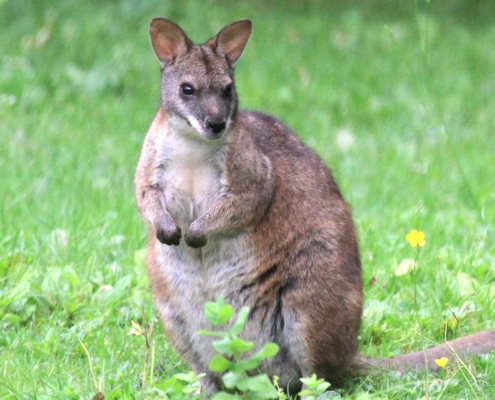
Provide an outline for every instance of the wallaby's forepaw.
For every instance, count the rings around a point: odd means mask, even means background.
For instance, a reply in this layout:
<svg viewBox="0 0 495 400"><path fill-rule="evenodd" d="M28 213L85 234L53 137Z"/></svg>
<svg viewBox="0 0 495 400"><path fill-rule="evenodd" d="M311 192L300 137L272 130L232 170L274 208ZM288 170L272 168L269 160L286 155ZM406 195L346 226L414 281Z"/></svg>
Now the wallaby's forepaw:
<svg viewBox="0 0 495 400"><path fill-rule="evenodd" d="M187 245L193 248L198 248L206 246L207 240L206 236L196 236L192 235L188 232L187 234L186 232L185 238Z"/></svg>
<svg viewBox="0 0 495 400"><path fill-rule="evenodd" d="M195 225L194 221L189 227L185 235L185 238L187 245L193 248L198 248L203 247L205 246L207 242L207 238L205 234L197 227L198 224Z"/></svg>
<svg viewBox="0 0 495 400"><path fill-rule="evenodd" d="M159 241L164 244L177 246L180 244L180 240L182 236L181 228L175 225L171 225L165 226L161 225L156 227L156 235Z"/></svg>

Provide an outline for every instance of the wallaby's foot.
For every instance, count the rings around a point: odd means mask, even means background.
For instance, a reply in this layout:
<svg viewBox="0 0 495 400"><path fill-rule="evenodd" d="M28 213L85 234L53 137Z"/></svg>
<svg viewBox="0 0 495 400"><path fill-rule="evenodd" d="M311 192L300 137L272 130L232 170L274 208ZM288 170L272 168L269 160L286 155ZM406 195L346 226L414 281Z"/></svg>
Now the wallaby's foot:
<svg viewBox="0 0 495 400"><path fill-rule="evenodd" d="M180 240L182 236L181 228L174 224L157 224L156 231L156 235L159 241L164 244L177 246L180 244Z"/></svg>

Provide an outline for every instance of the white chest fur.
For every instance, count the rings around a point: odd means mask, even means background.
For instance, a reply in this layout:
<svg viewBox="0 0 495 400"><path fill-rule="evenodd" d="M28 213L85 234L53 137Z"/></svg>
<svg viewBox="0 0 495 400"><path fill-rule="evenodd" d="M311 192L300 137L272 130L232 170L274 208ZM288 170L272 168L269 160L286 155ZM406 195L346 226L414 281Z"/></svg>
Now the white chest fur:
<svg viewBox="0 0 495 400"><path fill-rule="evenodd" d="M225 189L224 170L226 147L226 141L221 139L209 141L200 137L193 129L182 122L171 123L165 134L158 136L156 144L158 166L155 172L154 181L162 188L165 195L167 210L184 232L190 223L212 206L222 194Z"/></svg>

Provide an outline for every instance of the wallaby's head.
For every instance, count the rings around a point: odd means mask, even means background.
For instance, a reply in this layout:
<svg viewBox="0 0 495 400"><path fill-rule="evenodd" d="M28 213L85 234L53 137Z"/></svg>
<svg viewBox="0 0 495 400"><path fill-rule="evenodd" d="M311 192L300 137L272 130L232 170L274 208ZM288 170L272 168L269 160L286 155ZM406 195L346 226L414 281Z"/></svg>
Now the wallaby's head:
<svg viewBox="0 0 495 400"><path fill-rule="evenodd" d="M251 20L245 19L237 21L223 28L217 35L201 45L194 45L178 25L164 18L156 18L151 21L150 30L151 43L162 67L161 94L162 107L173 117L183 120L201 137L210 140L218 139L226 132L235 118L237 112L238 102L234 79L234 67L250 37L252 28Z"/></svg>

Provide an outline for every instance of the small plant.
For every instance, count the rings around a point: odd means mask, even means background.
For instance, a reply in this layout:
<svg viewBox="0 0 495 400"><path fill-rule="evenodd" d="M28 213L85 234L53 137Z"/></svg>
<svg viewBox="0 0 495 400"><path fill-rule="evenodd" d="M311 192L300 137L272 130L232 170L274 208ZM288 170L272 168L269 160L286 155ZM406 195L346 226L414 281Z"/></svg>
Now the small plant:
<svg viewBox="0 0 495 400"><path fill-rule="evenodd" d="M424 338L421 326L420 317L419 315L420 313L418 301L418 284L417 280L418 276L418 262L420 253L420 249L426 245L426 236L424 232L413 229L406 235L405 238L412 248L416 248L417 250L416 256L413 262L412 266L414 287L414 301L415 313L417 320L418 328L420 332L420 336Z"/></svg>
<svg viewBox="0 0 495 400"><path fill-rule="evenodd" d="M308 388L304 390L299 393L299 396L307 396L305 400L318 400L319 396L326 392L326 390L330 387L330 383L327 382L322 379L318 379L315 373L311 377L307 378L302 378L300 379L303 384Z"/></svg>
<svg viewBox="0 0 495 400"><path fill-rule="evenodd" d="M446 357L442 357L438 359L435 359L434 361L439 368L439 376L443 379L447 378L446 377L447 369L447 365L449 361L450 360Z"/></svg>
<svg viewBox="0 0 495 400"><path fill-rule="evenodd" d="M225 332L219 331L198 331L199 335L219 337L221 339L213 342L213 346L218 353L210 362L209 369L214 372L223 373L222 382L226 388L232 390L233 394L222 391L214 395L213 400L250 399L275 399L279 398L278 392L266 374L254 375L250 376L248 372L255 370L263 360L275 356L280 348L274 343L266 343L261 350L248 358L244 354L254 349L254 342L245 341L239 337L245 325L249 312L249 307L243 307L240 311L237 319L230 330ZM234 313L232 306L226 304L221 296L216 302L210 302L205 305L205 315L208 321L214 326L226 325L231 319Z"/></svg>
<svg viewBox="0 0 495 400"><path fill-rule="evenodd" d="M200 379L204 377L207 374L203 373L196 375L192 370L186 374L185 373L181 373L174 375L175 378L187 384L182 390L183 393L188 394L194 394L199 392L200 388Z"/></svg>
<svg viewBox="0 0 495 400"><path fill-rule="evenodd" d="M280 387L278 383L279 379L279 377L278 376L274 376L273 379L273 384L276 389L277 389L278 395L278 399L281 400L287 400L287 396L284 391L283 388Z"/></svg>
<svg viewBox="0 0 495 400"><path fill-rule="evenodd" d="M93 399L98 400L104 398L102 394L101 387L101 380L98 384L93 366L91 356L87 348L84 344L79 338L78 340L86 355L88 360L90 372L92 377L93 383L95 390L96 394L94 395Z"/></svg>
<svg viewBox="0 0 495 400"><path fill-rule="evenodd" d="M146 350L145 354L141 384L142 388L146 386L148 378L148 369L150 372L149 378L152 382L155 365L155 345L153 341L154 319L151 319L151 323L149 325L147 320L145 311L143 305L142 310L142 326L135 322L136 321L131 321L132 326L129 331L129 335L139 336L143 336L145 342ZM150 357L151 359L151 366L150 363Z"/></svg>

